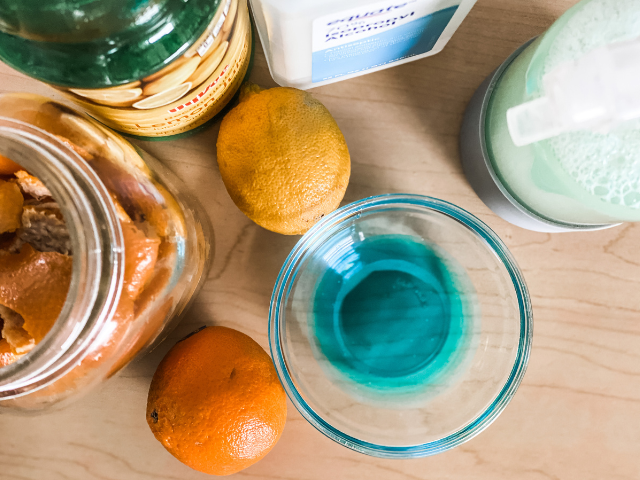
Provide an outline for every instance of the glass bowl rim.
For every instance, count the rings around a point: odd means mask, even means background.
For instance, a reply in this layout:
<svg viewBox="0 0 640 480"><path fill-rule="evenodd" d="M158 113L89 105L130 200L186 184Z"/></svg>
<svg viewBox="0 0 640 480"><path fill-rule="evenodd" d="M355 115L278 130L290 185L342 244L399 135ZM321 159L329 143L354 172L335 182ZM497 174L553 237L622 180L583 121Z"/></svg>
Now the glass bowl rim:
<svg viewBox="0 0 640 480"><path fill-rule="evenodd" d="M479 434L499 416L513 397L522 380L529 360L533 331L533 317L530 299L524 277L512 255L502 240L483 222L465 210L446 201L426 196L410 194L383 194L362 199L346 205L324 217L299 240L286 259L277 277L270 303L268 332L270 351L279 378L289 398L303 417L318 430L336 442L358 452L382 458L418 458L443 452L462 444ZM473 420L448 436L424 444L405 446L386 446L363 441L342 432L331 425L308 405L295 387L286 364L280 341L281 312L284 298L289 294L301 260L305 253L328 238L339 225L355 216L360 219L361 213L395 204L420 207L443 214L462 224L483 240L486 246L506 268L516 293L520 314L520 335L517 354L509 377L490 405Z"/></svg>

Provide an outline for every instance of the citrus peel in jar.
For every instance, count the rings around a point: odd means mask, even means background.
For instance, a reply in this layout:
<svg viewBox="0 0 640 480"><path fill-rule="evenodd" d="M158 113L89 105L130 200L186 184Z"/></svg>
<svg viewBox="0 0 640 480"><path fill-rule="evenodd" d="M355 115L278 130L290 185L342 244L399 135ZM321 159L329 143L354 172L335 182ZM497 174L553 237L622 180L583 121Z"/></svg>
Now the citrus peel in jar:
<svg viewBox="0 0 640 480"><path fill-rule="evenodd" d="M4 156L0 155L0 175L11 175L22 168L17 164L8 158Z"/></svg>
<svg viewBox="0 0 640 480"><path fill-rule="evenodd" d="M33 197L38 200L41 200L47 197L51 197L51 194L47 187L37 178L31 175L24 170L20 170L15 173L16 180L22 191L25 194Z"/></svg>
<svg viewBox="0 0 640 480"><path fill-rule="evenodd" d="M121 223L125 247L125 260L124 289L126 293L133 301L137 298L145 287L153 274L158 255L160 240L149 238L139 229L133 223Z"/></svg>
<svg viewBox="0 0 640 480"><path fill-rule="evenodd" d="M217 142L218 161L221 177L230 196L241 211L257 224L269 230L284 234L302 234L309 230L318 220L338 207L345 194L350 175L350 157L344 137L329 111L309 93L297 89L281 87L264 90L255 85L246 84L242 87L239 104L223 118Z"/></svg>
<svg viewBox="0 0 640 480"><path fill-rule="evenodd" d="M71 257L58 251L62 244L64 249L70 249L64 238L52 238L53 232L64 236L67 228L55 216L58 205L47 200L43 204L40 200L50 197L48 189L37 179L18 166L2 172L11 170L13 175L8 181L0 180L0 234L3 240L0 244L0 340L12 355L2 355L1 366L11 363L30 351L49 331L57 319L65 303L71 279L72 265ZM4 157L0 158L0 168L12 162Z"/></svg>
<svg viewBox="0 0 640 480"><path fill-rule="evenodd" d="M11 347L8 342L4 339L0 339L0 368L8 365L15 362L19 358L16 354L12 352Z"/></svg>
<svg viewBox="0 0 640 480"><path fill-rule="evenodd" d="M55 322L59 315L65 302L71 280L72 264L71 257L54 252L38 252L29 244L25 244L17 254L3 254L0 258L0 304L12 310L22 316L24 320L24 330L33 338L36 343L43 339Z"/></svg>
<svg viewBox="0 0 640 480"><path fill-rule="evenodd" d="M187 306L206 269L210 246L206 221L198 220L198 206L179 196L183 186L170 173L116 134L90 119L44 97L28 94L0 94L0 109L9 121L20 121L28 133L33 126L46 132L35 132L63 167L87 173L68 192L63 169L40 167L37 153L28 161L30 146L16 149L25 164L11 174L0 174L0 180L11 184L22 198L23 204L19 227L14 232L0 233L0 265L8 255L24 255L30 247L39 255L49 248L66 257L71 264L79 263L84 276L84 258L72 258L78 241L82 253L85 221L96 219L101 227L100 250L90 249L88 254L111 253L90 281L109 286L109 296L99 295L92 309L78 312L77 303L73 313L87 314L87 323L81 333L86 342L61 337L61 333L76 326L76 316L56 318L61 327L41 332L39 346L25 328L25 320L19 313L0 304L0 367L19 360L19 364L4 373L20 380L28 372L31 356L46 357L57 353L57 348L45 350L45 343L71 345L64 353L69 361L49 369L52 381L47 386L33 385L27 395L2 397L2 405L22 410L39 409L64 400L112 376L165 331L173 318ZM67 211L79 211L81 223L67 230L64 220ZM91 199L98 199L87 212L81 197L74 196L77 188ZM45 232L52 233L51 226L57 232L65 231L66 235L39 235ZM62 195L52 197L49 187ZM77 240L72 236L80 229Z"/></svg>
<svg viewBox="0 0 640 480"><path fill-rule="evenodd" d="M4 342L11 353L2 357L2 366L13 362L28 352L45 337L62 311L71 282L72 260L70 242L62 214L47 188L41 181L18 166L9 181L0 179L0 233L12 234L10 238L3 238L0 248L0 342ZM116 348L121 348L130 327L136 318L135 301L147 287L154 286L144 300L144 304L151 304L168 284L167 265L161 271L155 268L162 239L156 235L159 229L166 234L177 229L169 226L179 215L179 208L166 189L157 190L144 171L134 163L124 173L120 167L121 158L104 158L104 148L99 147L95 155L57 132L56 137L85 161L107 165L118 173L114 178L127 179L126 185L136 184L132 198L125 196L130 212L139 219L148 216L151 222L143 221L134 222L119 201L123 197L111 191L111 197L122 228L124 244L125 270L122 295L114 314L104 327L100 339L79 365L61 381L41 391L45 395L51 393L51 389L62 392L106 359ZM144 178L146 187L141 187L131 178L131 174ZM43 118L46 124L54 124L50 107ZM79 136L77 140L88 148L96 147ZM99 138L99 132L91 132L94 138ZM177 230L181 230L183 222L179 220ZM167 308L162 308L162 313L167 315ZM93 125L84 125L84 131Z"/></svg>
<svg viewBox="0 0 640 480"><path fill-rule="evenodd" d="M24 201L23 197L18 186L14 183L0 180L0 234L10 232L15 232L21 225L21 219Z"/></svg>
<svg viewBox="0 0 640 480"><path fill-rule="evenodd" d="M3 339L7 341L11 349L12 353L19 355L29 352L35 345L35 341L24 328L24 318L16 312L0 304L0 317L2 320L2 328L0 332Z"/></svg>

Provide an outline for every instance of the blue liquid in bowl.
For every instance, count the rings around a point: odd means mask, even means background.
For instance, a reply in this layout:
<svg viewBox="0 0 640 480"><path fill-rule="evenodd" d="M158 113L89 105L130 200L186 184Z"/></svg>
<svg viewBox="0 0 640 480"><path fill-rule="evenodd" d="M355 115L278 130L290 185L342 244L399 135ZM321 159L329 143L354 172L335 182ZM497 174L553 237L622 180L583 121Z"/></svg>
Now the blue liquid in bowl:
<svg viewBox="0 0 640 480"><path fill-rule="evenodd" d="M381 235L354 242L350 237L339 238L324 247L323 257L328 266L317 285L313 299L312 325L317 348L341 378L377 392L397 394L417 391L446 380L469 350L471 324L473 320L471 301L473 294L471 284L461 266L438 247L426 244L414 237L403 235Z"/></svg>

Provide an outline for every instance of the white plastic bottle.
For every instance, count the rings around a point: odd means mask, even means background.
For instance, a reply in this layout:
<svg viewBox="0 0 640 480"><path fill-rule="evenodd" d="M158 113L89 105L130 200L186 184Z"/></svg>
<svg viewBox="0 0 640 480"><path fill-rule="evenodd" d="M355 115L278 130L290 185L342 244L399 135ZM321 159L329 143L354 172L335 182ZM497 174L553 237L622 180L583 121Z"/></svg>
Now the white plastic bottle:
<svg viewBox="0 0 640 480"><path fill-rule="evenodd" d="M477 0L386 0L382 1L360 0L250 0L257 28L273 78L280 85L306 89L350 78L435 54L441 51Z"/></svg>

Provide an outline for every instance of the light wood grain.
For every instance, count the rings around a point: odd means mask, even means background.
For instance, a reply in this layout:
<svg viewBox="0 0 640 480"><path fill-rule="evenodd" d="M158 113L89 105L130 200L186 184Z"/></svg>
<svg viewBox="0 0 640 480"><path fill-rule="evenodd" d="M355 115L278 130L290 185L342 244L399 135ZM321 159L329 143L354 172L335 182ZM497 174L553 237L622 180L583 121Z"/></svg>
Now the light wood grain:
<svg viewBox="0 0 640 480"><path fill-rule="evenodd" d="M457 137L465 105L480 82L522 42L542 32L576 0L480 0L447 47L437 56L313 90L316 96L330 109L345 134L353 160L352 178L345 202L387 192L410 192L438 197L456 203L481 218L508 244L524 272L534 304L535 332L531 361L523 383L511 404L489 429L454 451L419 460L383 460L359 455L332 442L312 428L290 404L287 426L280 442L263 461L233 477L240 479L325 480L471 479L486 480L640 479L640 224L630 224L600 232L560 234L532 233L510 225L491 213L475 195L463 177L458 156ZM136 142L168 164L197 194L213 221L217 254L211 274L191 313L163 345L129 367L118 377L64 411L39 418L0 414L0 478L22 480L189 480L211 478L181 465L154 439L145 422L146 392L155 367L169 347L178 339L202 324L225 325L241 329L267 348L268 300L281 264L297 239L267 232L247 220L229 199L217 171L215 147L216 126L194 137L168 143ZM0 91L24 90L53 95L49 89L2 66L0 70ZM252 80L267 86L273 86L262 51L258 49Z"/></svg>

